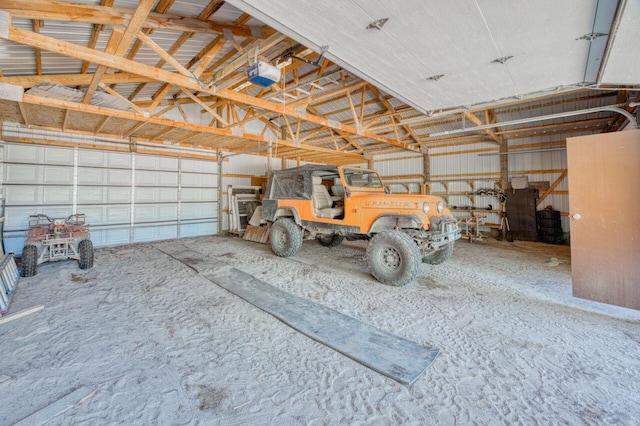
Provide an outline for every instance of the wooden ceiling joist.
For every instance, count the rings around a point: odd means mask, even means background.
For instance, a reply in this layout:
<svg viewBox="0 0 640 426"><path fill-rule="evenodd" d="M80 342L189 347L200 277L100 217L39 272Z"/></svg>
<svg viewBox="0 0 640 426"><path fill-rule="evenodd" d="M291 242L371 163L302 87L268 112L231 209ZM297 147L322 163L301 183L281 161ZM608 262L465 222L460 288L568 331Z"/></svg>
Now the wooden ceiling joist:
<svg viewBox="0 0 640 426"><path fill-rule="evenodd" d="M132 136L138 136L137 132L145 125L156 125L166 127L163 131L154 135L155 139L165 136L172 130L191 133L208 134L212 136L223 137L254 144L267 144L272 143L282 146L296 148L300 153L313 154L318 153L344 162L355 163L363 161L363 155L352 153L338 153L330 149L305 145L298 146L292 142L279 139L268 139L254 134L233 132L229 129L210 127L192 123L188 123L155 117L147 117L137 113L112 109L93 105L89 105L31 95L23 94L23 102L16 102L20 112L27 117L25 125L37 124L35 120L29 121L25 106L32 105L52 108L58 111L68 110L91 115L104 117L97 131L105 128L107 120L120 120L137 122L130 129L121 136L127 137ZM121 127L121 125L115 125L112 127ZM69 131L76 130L70 127ZM59 120L62 121L64 113ZM80 119L78 123L85 121Z"/></svg>
<svg viewBox="0 0 640 426"><path fill-rule="evenodd" d="M133 18L134 10L128 9L44 0L0 0L0 9L7 11L14 17L30 19L84 22L99 25L124 27ZM268 27L253 27L209 20L205 21L190 17L165 13L157 13L151 12L142 23L142 28L160 29L194 33L221 34L226 30L239 37L266 38L272 35L276 32Z"/></svg>
<svg viewBox="0 0 640 426"><path fill-rule="evenodd" d="M201 83L188 77L132 61L121 57L59 40L11 26L8 30L8 40L56 52L64 55L92 61L104 66L116 68L124 71L148 76L156 80L165 82L218 96L229 100L274 112L283 114L324 126L331 127L349 134L358 135L394 146L413 151L419 150L416 147L366 131L361 131L353 127L345 125L339 122L333 122L328 119L307 113L303 113L289 106L280 105L241 93L226 89L217 92L215 86L209 89L201 89Z"/></svg>

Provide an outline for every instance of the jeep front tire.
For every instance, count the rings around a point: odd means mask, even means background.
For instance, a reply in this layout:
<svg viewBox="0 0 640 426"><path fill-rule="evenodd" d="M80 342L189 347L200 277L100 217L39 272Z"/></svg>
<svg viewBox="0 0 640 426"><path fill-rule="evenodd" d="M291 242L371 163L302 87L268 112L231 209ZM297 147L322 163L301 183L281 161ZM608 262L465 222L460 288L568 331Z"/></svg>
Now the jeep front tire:
<svg viewBox="0 0 640 426"><path fill-rule="evenodd" d="M373 276L379 281L385 284L396 286L402 286L414 280L420 268L422 257L417 245L411 237L399 231L385 231L377 234L372 238L367 247L366 253L368 266Z"/></svg>
<svg viewBox="0 0 640 426"><path fill-rule="evenodd" d="M283 257L290 257L295 255L301 248L303 240L302 229L290 218L280 218L275 221L271 228L270 235L270 242L272 251L278 256Z"/></svg>

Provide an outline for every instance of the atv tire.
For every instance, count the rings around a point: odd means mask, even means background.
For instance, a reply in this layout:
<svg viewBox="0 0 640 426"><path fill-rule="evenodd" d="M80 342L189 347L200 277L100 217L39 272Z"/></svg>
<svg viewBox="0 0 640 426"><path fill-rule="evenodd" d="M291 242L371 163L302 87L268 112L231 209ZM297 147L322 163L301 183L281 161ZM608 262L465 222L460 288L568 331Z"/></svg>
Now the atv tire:
<svg viewBox="0 0 640 426"><path fill-rule="evenodd" d="M331 248L339 246L343 241L344 240L344 236L335 234L331 235L321 235L317 236L317 239L320 244L325 247Z"/></svg>
<svg viewBox="0 0 640 426"><path fill-rule="evenodd" d="M422 258L422 262L427 264L434 265L438 265L443 263L451 257L455 243L451 242L439 250L432 253Z"/></svg>
<svg viewBox="0 0 640 426"><path fill-rule="evenodd" d="M36 275L36 271L38 255L37 245L25 245L23 249L21 261L21 266L20 275L23 277L30 277Z"/></svg>
<svg viewBox="0 0 640 426"><path fill-rule="evenodd" d="M93 264L94 254L93 249L93 245L91 240L86 239L81 241L78 245L79 259L79 265L80 269L88 269L92 268Z"/></svg>
<svg viewBox="0 0 640 426"><path fill-rule="evenodd" d="M301 228L290 218L280 218L274 222L271 228L270 235L270 243L272 251L279 257L290 257L295 255L301 248L303 240L303 234Z"/></svg>
<svg viewBox="0 0 640 426"><path fill-rule="evenodd" d="M410 236L399 231L385 231L377 234L372 238L367 247L366 254L368 266L373 276L382 283L394 286L402 286L414 280L418 273L421 263L421 254L416 243Z"/></svg>

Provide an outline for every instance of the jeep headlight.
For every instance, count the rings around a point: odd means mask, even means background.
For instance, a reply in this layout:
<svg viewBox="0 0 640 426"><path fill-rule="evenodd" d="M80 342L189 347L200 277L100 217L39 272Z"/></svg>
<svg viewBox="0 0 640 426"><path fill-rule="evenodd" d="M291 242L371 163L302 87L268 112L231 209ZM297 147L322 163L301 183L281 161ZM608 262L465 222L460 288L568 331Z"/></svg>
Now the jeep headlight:
<svg viewBox="0 0 640 426"><path fill-rule="evenodd" d="M437 205L437 212L440 213L443 211L444 205L442 201L439 201Z"/></svg>
<svg viewBox="0 0 640 426"><path fill-rule="evenodd" d="M429 213L430 207L428 202L424 202L422 208L424 213L427 214Z"/></svg>

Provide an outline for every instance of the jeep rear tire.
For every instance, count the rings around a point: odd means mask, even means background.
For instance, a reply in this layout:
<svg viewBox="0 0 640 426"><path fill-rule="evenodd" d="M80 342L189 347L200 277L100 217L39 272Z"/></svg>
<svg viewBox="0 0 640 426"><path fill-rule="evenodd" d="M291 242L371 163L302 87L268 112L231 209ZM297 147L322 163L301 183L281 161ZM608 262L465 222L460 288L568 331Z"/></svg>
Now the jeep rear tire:
<svg viewBox="0 0 640 426"><path fill-rule="evenodd" d="M317 236L317 239L320 244L325 247L332 248L338 246L343 242L344 238L344 236L335 234L331 235L321 235Z"/></svg>
<svg viewBox="0 0 640 426"><path fill-rule="evenodd" d="M427 255L422 258L422 262L427 264L434 265L438 265L443 263L448 260L451 256L453 251L454 245L453 241L437 251Z"/></svg>
<svg viewBox="0 0 640 426"><path fill-rule="evenodd" d="M20 275L23 277L30 277L36 275L36 271L38 255L37 246L35 245L24 245L23 249L21 261L21 266Z"/></svg>
<svg viewBox="0 0 640 426"><path fill-rule="evenodd" d="M79 265L80 269L89 269L93 267L94 254L92 240L86 239L79 242L78 247L79 261Z"/></svg>
<svg viewBox="0 0 640 426"><path fill-rule="evenodd" d="M300 249L302 245L303 237L301 228L290 218L280 218L274 222L271 228L270 235L270 243L272 251L278 256L283 257L290 257L296 254Z"/></svg>
<svg viewBox="0 0 640 426"><path fill-rule="evenodd" d="M417 245L411 237L399 231L385 231L375 235L368 244L366 252L368 266L373 276L382 283L394 286L402 286L414 280L417 274L421 264L421 254Z"/></svg>

